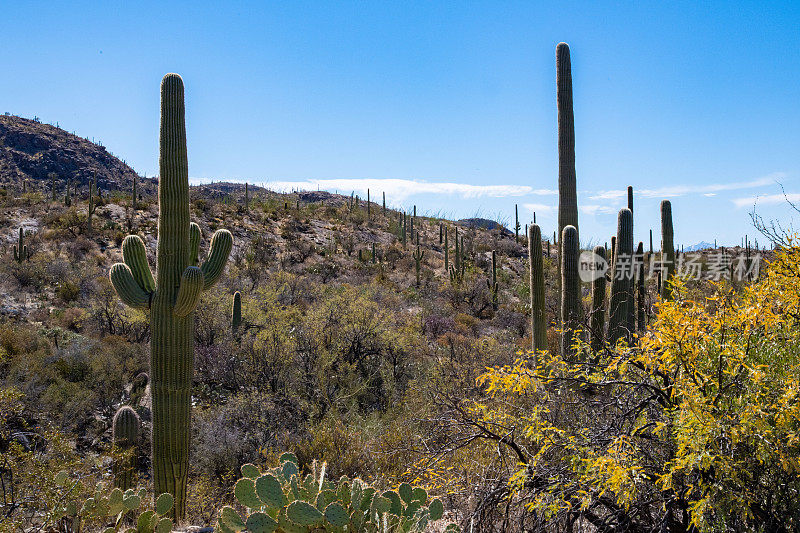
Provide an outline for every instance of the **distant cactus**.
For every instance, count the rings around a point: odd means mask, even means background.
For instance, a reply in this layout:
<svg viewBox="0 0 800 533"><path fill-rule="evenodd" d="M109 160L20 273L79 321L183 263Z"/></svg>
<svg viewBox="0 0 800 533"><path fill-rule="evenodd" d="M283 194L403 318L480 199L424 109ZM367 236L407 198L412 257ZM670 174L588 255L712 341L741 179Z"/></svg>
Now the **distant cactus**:
<svg viewBox="0 0 800 533"><path fill-rule="evenodd" d="M440 222L439 225L439 245L442 245L443 243L443 231L444 233L443 227L443 223Z"/></svg>
<svg viewBox="0 0 800 533"><path fill-rule="evenodd" d="M449 249L448 236L448 232L446 229L444 232L444 262L445 270L449 272Z"/></svg>
<svg viewBox="0 0 800 533"><path fill-rule="evenodd" d="M652 256L653 254L653 233L651 228L649 231L649 255ZM716 247L716 239L715 241L715 249Z"/></svg>
<svg viewBox="0 0 800 533"><path fill-rule="evenodd" d="M96 190L97 182L97 174L95 170L93 179L90 183L89 195L88 199L87 220L87 235L92 235L92 218L96 210L96 206L94 202L94 194Z"/></svg>
<svg viewBox="0 0 800 533"><path fill-rule="evenodd" d="M401 239L403 246L404 250L406 248L407 240L407 216L404 212L402 215L401 232Z"/></svg>
<svg viewBox="0 0 800 533"><path fill-rule="evenodd" d="M645 299L646 295L645 290L645 276L644 253L644 243L639 241L636 252L636 263L637 269L636 284L637 306L637 326L638 331L644 331L646 328L646 310Z"/></svg>
<svg viewBox="0 0 800 533"><path fill-rule="evenodd" d="M531 224L528 231L528 244L530 265L529 272L531 316L532 346L533 351L547 349L547 326L545 316L545 292L541 237L541 228L536 224Z"/></svg>
<svg viewBox="0 0 800 533"><path fill-rule="evenodd" d="M71 199L72 180L70 177L68 180L64 198L64 203L65 207L70 207L71 205L72 197Z"/></svg>
<svg viewBox="0 0 800 533"><path fill-rule="evenodd" d="M152 444L152 461L155 494L170 493L175 497L174 516L180 519L185 517L191 429L191 394L194 371L194 312L202 292L211 288L221 278L234 240L228 230L218 230L212 238L207 260L197 267L198 252L201 236L200 227L190 222L189 193L183 80L176 74L166 74L161 83L161 107L158 240L157 245L157 284L150 270L143 241L136 235L126 237L122 245L124 263L117 263L110 268L110 280L121 300L135 309L149 309L151 338Z"/></svg>
<svg viewBox="0 0 800 533"><path fill-rule="evenodd" d="M233 296L232 310L231 315L231 324L233 333L237 335L242 320L241 299L241 295L239 291L236 291Z"/></svg>
<svg viewBox="0 0 800 533"><path fill-rule="evenodd" d="M661 252L662 264L662 268L666 267L666 276L663 277L661 287L661 295L664 300L670 300L672 296L672 291L671 282L675 272L675 250L673 240L673 229L671 205L670 200L662 200L661 205L662 247Z"/></svg>
<svg viewBox="0 0 800 533"><path fill-rule="evenodd" d="M492 306L495 311L498 306L498 294L497 271L497 263L496 252L494 249L492 252L491 275L491 279L487 279L487 285L489 289L491 295L492 301Z"/></svg>
<svg viewBox="0 0 800 533"><path fill-rule="evenodd" d="M518 211L518 204L515 204L515 243L519 243L519 231L521 227L519 220Z"/></svg>
<svg viewBox="0 0 800 533"><path fill-rule="evenodd" d="M370 194L370 192L369 187L367 190L367 219L369 220L371 216Z"/></svg>
<svg viewBox="0 0 800 533"><path fill-rule="evenodd" d="M47 175L50 177L51 181L51 192L52 196L51 199L54 203L55 202L57 198L56 181L57 175L55 172L51 172Z"/></svg>
<svg viewBox="0 0 800 533"><path fill-rule="evenodd" d="M416 287L418 288L420 287L420 283L421 263L425 252L420 249L420 245L417 243L416 250L413 255L415 263L416 281Z"/></svg>
<svg viewBox="0 0 800 533"><path fill-rule="evenodd" d="M383 200L383 204L382 206L384 216L386 213L386 199L385 192L382 193Z"/></svg>
<svg viewBox="0 0 800 533"><path fill-rule="evenodd" d="M582 318L582 304L580 280L578 271L579 253L578 235L575 226L567 225L562 232L562 248L561 271L562 278L561 289L561 319L563 331L561 345L562 355L574 354L572 346L575 337L578 333Z"/></svg>
<svg viewBox="0 0 800 533"><path fill-rule="evenodd" d="M13 246L13 256L16 261L20 263L29 259L29 255L27 245L24 244L24 229L20 226L19 231L18 244Z"/></svg>
<svg viewBox="0 0 800 533"><path fill-rule="evenodd" d="M249 183L245 182L245 197L244 206L245 212L249 212Z"/></svg>
<svg viewBox="0 0 800 533"><path fill-rule="evenodd" d="M116 411L112 423L112 437L114 448L127 456L115 459L113 467L114 486L124 491L133 488L135 483L136 469L137 464L136 449L140 427L140 419L134 410L128 406L123 406Z"/></svg>
<svg viewBox="0 0 800 533"><path fill-rule="evenodd" d="M633 191L633 187L628 185L627 190L627 195L628 209L631 211L632 215L634 210L633 208L634 202Z"/></svg>
<svg viewBox="0 0 800 533"><path fill-rule="evenodd" d="M591 289L592 295L592 303L590 320L591 336L591 348L593 353L597 353L602 349L605 336L605 320L607 283L605 273L594 278ZM606 260L605 246L596 246L593 250L594 256L602 260Z"/></svg>
<svg viewBox="0 0 800 533"><path fill-rule="evenodd" d="M613 345L620 339L628 335L628 320L631 290L633 282L633 247L632 224L632 214L629 209L625 208L618 213L618 227L615 245L614 262L615 266L612 272L610 309L609 314L608 341Z"/></svg>
<svg viewBox="0 0 800 533"><path fill-rule="evenodd" d="M572 225L578 233L578 215L576 185L575 158L575 141L571 65L569 46L563 42L558 44L556 50L557 85L558 131L559 170L558 188L559 192L558 221L558 230L561 235L564 227ZM564 246L559 246L560 251Z"/></svg>

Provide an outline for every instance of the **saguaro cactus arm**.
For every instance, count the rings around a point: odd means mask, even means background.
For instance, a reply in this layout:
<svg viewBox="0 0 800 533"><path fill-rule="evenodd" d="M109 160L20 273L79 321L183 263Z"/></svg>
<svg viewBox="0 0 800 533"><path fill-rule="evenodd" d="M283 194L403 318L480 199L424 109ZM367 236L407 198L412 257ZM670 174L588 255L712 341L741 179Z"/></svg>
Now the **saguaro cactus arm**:
<svg viewBox="0 0 800 533"><path fill-rule="evenodd" d="M190 225L190 265L197 266L199 263L199 246L201 238L201 232L200 227L195 223L193 221Z"/></svg>
<svg viewBox="0 0 800 533"><path fill-rule="evenodd" d="M110 270L109 277L113 287L122 301L127 305L133 308L140 309L145 309L150 307L152 293L145 292L136 281L128 265L121 263L115 263Z"/></svg>
<svg viewBox="0 0 800 533"><path fill-rule="evenodd" d="M173 312L176 317L184 317L193 311L196 307L204 287L204 275L201 269L195 266L188 266L182 274L180 285Z"/></svg>
<svg viewBox="0 0 800 533"><path fill-rule="evenodd" d="M155 282L147 260L145 246L141 238L136 235L129 235L124 240L122 246L123 258L124 262L130 269L136 282L144 292L151 292L155 291Z"/></svg>
<svg viewBox="0 0 800 533"><path fill-rule="evenodd" d="M233 245L233 239L231 233L227 230L221 229L216 231L212 238L207 259L202 264L201 269L205 277L204 291L210 289L219 279L223 272Z"/></svg>

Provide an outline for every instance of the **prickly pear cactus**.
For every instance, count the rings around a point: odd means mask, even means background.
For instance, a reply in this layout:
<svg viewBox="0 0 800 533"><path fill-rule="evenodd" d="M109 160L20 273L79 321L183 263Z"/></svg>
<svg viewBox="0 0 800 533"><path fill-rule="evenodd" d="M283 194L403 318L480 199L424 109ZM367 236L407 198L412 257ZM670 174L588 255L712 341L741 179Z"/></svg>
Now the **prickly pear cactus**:
<svg viewBox="0 0 800 533"><path fill-rule="evenodd" d="M161 114L158 241L157 248L157 282L151 273L142 239L134 235L127 236L122 244L123 262L111 266L110 280L121 300L129 306L150 312L151 338L151 385L153 410L152 433L152 460L155 493L171 493L175 499L173 516L179 519L185 517L191 413L191 387L194 370L194 311L202 292L212 287L221 277L232 247L232 235L226 230L218 230L212 238L207 260L198 266L198 252L201 235L200 228L190 220L183 81L177 74L167 74L161 83Z"/></svg>
<svg viewBox="0 0 800 533"><path fill-rule="evenodd" d="M337 481L325 478L325 465L313 464L311 472L305 475L301 473L296 456L287 452L280 457L280 465L265 472L250 463L241 468L244 477L235 484L234 493L237 502L247 510L244 516L228 505L220 510L216 530L222 533L245 531L257 533L292 533L337 532L369 533L422 532L432 522L442 518L444 510L441 500L433 499L429 504L426 490L403 483L397 490L380 491L358 479L343 477ZM445 530L449 533L459 532L458 527L452 524Z"/></svg>

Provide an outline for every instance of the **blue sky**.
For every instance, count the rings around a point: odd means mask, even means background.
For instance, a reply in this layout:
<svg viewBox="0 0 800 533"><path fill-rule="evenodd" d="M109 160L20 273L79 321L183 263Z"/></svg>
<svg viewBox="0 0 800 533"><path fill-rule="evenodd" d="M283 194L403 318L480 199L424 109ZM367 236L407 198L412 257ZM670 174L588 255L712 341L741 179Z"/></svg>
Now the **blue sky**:
<svg viewBox="0 0 800 533"><path fill-rule="evenodd" d="M546 235L555 227L557 175L555 45L567 41L572 53L581 238L584 243L606 241L615 230L616 211L626 203L622 192L629 183L637 192L635 215L636 239L646 240L648 228L658 229L658 202L667 196L673 203L676 242L689 245L701 240L737 243L743 234L754 234L747 215L757 197L761 213L789 221L778 184L800 199L800 3L724 2L299 2L185 2L7 3L3 5L3 58L0 110L51 122L98 140L141 172L154 176L158 167L158 84L163 73L180 72L186 84L190 174L195 180L225 179L294 187L386 192L390 204L457 217L481 215L513 222L514 204L519 204L523 224L534 209Z"/></svg>

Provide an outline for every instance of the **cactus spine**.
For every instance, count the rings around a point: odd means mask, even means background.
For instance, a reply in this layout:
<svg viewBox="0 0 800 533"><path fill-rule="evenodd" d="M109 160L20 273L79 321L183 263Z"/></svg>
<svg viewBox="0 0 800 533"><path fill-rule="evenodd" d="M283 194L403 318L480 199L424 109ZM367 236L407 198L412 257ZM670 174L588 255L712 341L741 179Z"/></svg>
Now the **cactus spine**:
<svg viewBox="0 0 800 533"><path fill-rule="evenodd" d="M591 347L593 354L599 352L602 348L605 335L606 284L605 272L602 275L596 276L592 283L591 291L592 293L592 303L590 324L591 332ZM595 257L605 261L606 257L605 246L596 246L593 251Z"/></svg>
<svg viewBox="0 0 800 533"><path fill-rule="evenodd" d="M241 295L239 291L236 291L233 296L232 312L231 317L231 322L232 330L234 334L238 333L239 328L241 324L242 319L241 304Z"/></svg>
<svg viewBox="0 0 800 533"><path fill-rule="evenodd" d="M496 252L494 249L492 252L492 266L491 264L492 271L491 276L491 280L487 279L487 285L490 291L492 299L492 306L495 311L498 306L498 294L497 271L497 263Z"/></svg>
<svg viewBox="0 0 800 533"><path fill-rule="evenodd" d="M561 287L561 316L563 332L561 345L562 355L574 354L572 345L582 319L581 286L578 272L579 254L578 234L576 228L571 225L567 225L562 232L562 246L561 269L562 280Z"/></svg>
<svg viewBox="0 0 800 533"><path fill-rule="evenodd" d="M140 427L140 419L136 412L129 406L123 406L116 411L112 423L112 437L113 445L118 452L123 452L126 456L115 459L113 464L114 486L124 491L134 488L137 462L136 449Z"/></svg>
<svg viewBox="0 0 800 533"><path fill-rule="evenodd" d="M541 237L541 228L536 224L531 224L529 228L528 237L530 268L530 293L531 315L532 347L534 351L547 349L547 325L545 321L545 293Z"/></svg>
<svg viewBox="0 0 800 533"><path fill-rule="evenodd" d="M621 338L625 337L628 332L628 321L632 279L633 240L632 235L632 214L629 209L625 208L619 211L617 236L615 241L614 262L615 266L612 272L610 313L609 317L608 342L613 345Z"/></svg>
<svg viewBox="0 0 800 533"><path fill-rule="evenodd" d="M669 200L662 200L661 205L662 246L661 254L662 258L662 268L666 267L666 276L663 277L661 285L661 295L664 300L670 300L672 295L671 281L675 272L675 252L673 240L673 226L672 219L671 204Z"/></svg>
<svg viewBox="0 0 800 533"><path fill-rule="evenodd" d="M420 286L421 260L422 261L425 252L420 249L420 244L416 244L416 249L413 256L415 263L416 283L416 287L419 288Z"/></svg>
<svg viewBox="0 0 800 533"><path fill-rule="evenodd" d="M578 218L575 163L575 145L572 82L570 53L569 46L562 42L557 45L556 52L557 78L558 137L559 165L559 182L558 233L563 235L563 231L566 226L571 225L578 231ZM561 264L561 253L563 242L559 248L559 264Z"/></svg>
<svg viewBox="0 0 800 533"><path fill-rule="evenodd" d="M152 427L152 457L155 494L171 493L175 501L173 516L179 519L185 517L191 413L191 390L194 362L194 311L202 292L213 286L221 277L232 246L232 235L226 230L218 230L213 236L206 261L198 268L197 261L201 232L197 224L190 224L189 195L183 81L177 74L166 74L161 83L159 210L157 256L157 283L153 278L147 261L144 243L138 236L130 235L123 242L123 262L112 265L110 279L120 299L131 307L150 310L151 342L151 383L153 414Z"/></svg>
<svg viewBox="0 0 800 533"><path fill-rule="evenodd" d="M13 246L13 257L19 264L28 259L28 252L27 245L24 244L24 229L20 226L19 231L18 244Z"/></svg>

